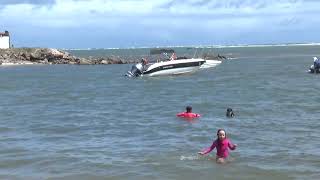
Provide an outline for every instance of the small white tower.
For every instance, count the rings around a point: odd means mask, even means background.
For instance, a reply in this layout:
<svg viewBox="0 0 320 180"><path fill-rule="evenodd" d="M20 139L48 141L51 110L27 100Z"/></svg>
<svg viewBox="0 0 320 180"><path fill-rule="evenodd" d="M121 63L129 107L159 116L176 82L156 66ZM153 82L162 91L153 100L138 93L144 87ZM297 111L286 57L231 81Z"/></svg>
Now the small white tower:
<svg viewBox="0 0 320 180"><path fill-rule="evenodd" d="M3 32L5 33L1 32L0 33L0 49L5 49L10 48L10 36L8 31Z"/></svg>

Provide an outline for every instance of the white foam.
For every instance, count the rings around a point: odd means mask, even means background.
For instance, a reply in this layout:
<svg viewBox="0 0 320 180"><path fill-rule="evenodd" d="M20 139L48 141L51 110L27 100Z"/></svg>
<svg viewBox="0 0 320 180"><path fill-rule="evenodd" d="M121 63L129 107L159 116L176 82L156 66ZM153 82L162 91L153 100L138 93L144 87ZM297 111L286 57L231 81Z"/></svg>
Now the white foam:
<svg viewBox="0 0 320 180"><path fill-rule="evenodd" d="M200 158L197 156L185 156L181 155L180 158L181 161L186 160L197 160Z"/></svg>
<svg viewBox="0 0 320 180"><path fill-rule="evenodd" d="M175 45L159 46L155 46L151 47L145 46L135 47L135 46L124 48L117 48L113 47L109 48L89 48L79 49L75 48L65 49L63 50L100 50L98 49L107 50L127 49L138 49L157 48L186 48L201 49L220 48L227 48L246 47L270 47L289 46L320 46L320 43L312 42L308 43L293 43L273 44L244 44L224 45L219 44L213 45L186 45L188 46L180 45Z"/></svg>
<svg viewBox="0 0 320 180"><path fill-rule="evenodd" d="M9 66L24 65L30 65L39 64L37 63L28 62L14 63L9 62L5 63L2 63L0 66Z"/></svg>

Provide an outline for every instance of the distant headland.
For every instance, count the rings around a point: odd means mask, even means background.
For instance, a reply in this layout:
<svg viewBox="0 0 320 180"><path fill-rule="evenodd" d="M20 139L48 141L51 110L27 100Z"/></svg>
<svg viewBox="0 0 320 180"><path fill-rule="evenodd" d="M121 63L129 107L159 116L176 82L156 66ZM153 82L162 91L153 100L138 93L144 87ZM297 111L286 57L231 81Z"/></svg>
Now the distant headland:
<svg viewBox="0 0 320 180"><path fill-rule="evenodd" d="M71 54L68 50L64 50L52 48L14 48L10 47L12 48L0 49L0 65L19 65L42 64L61 64L84 65L95 65L118 64L129 64L136 63L140 62L141 58L147 56L142 54L141 55L127 56L118 56L112 55L101 57L77 57ZM216 55L203 53L205 54L202 54L203 58L208 59L221 59L219 60L227 59L227 57L222 55ZM149 55L150 60L154 60L155 57Z"/></svg>
<svg viewBox="0 0 320 180"><path fill-rule="evenodd" d="M77 57L72 55L68 52L56 49L50 48L9 48L7 49L0 49L0 65L16 65L39 64L75 64L80 65L103 64L119 64L134 63L135 61L129 62L131 61L125 61L115 56L106 57L102 58L89 58Z"/></svg>

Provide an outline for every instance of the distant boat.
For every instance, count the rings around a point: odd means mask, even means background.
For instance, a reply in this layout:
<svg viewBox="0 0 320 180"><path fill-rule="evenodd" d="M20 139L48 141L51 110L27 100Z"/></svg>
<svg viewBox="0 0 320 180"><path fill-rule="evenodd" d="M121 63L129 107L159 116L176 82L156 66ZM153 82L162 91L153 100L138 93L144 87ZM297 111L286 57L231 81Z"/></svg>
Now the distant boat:
<svg viewBox="0 0 320 180"><path fill-rule="evenodd" d="M200 58L184 58L186 57L180 58L175 56L175 52L173 50L169 49L162 49L155 51L156 50L151 50L151 54L159 53L172 53L171 57L169 60L152 63L148 63L145 61L143 61L137 64L133 65L131 71L126 72L126 76L130 77L149 76L173 75L185 74L186 73L191 73L201 69L210 68L214 67L220 64L222 62L219 60L208 60Z"/></svg>

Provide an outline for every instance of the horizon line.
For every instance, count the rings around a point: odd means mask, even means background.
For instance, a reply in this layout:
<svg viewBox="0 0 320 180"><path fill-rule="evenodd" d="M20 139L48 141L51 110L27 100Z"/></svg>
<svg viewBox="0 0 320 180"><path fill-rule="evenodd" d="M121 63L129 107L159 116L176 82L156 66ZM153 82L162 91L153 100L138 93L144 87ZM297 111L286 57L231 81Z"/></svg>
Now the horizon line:
<svg viewBox="0 0 320 180"><path fill-rule="evenodd" d="M177 45L159 46L142 46L134 47L115 48L117 47L109 48L56 48L54 49L71 50L111 50L130 49L141 49L160 48L196 48L194 49L201 48L228 48L247 47L269 47L288 46L320 46L320 43L316 42L312 42L308 43L284 43L260 44L245 44L225 45L189 45L185 46L181 45Z"/></svg>

